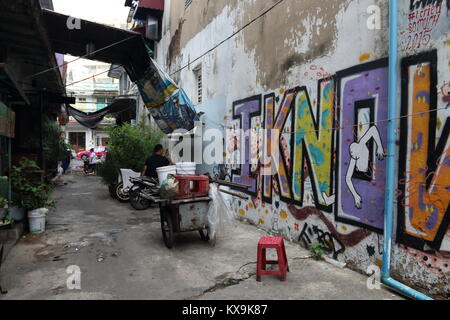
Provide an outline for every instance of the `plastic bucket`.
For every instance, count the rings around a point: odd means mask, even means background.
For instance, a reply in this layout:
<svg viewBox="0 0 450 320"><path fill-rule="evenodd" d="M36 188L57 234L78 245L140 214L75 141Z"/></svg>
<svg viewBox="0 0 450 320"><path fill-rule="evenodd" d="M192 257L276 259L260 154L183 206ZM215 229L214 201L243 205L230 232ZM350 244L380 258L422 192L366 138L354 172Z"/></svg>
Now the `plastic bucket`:
<svg viewBox="0 0 450 320"><path fill-rule="evenodd" d="M37 209L28 212L28 216L30 233L35 234L43 233L45 230L45 226L46 214L47 210L45 209Z"/></svg>
<svg viewBox="0 0 450 320"><path fill-rule="evenodd" d="M158 179L161 185L165 179L166 181L168 175L171 174L176 175L177 170L176 166L165 166L167 167L163 167L157 168Z"/></svg>
<svg viewBox="0 0 450 320"><path fill-rule="evenodd" d="M182 162L176 164L177 172L178 175L195 175L196 173L196 163L194 162ZM192 189L194 185L192 181L190 184L190 189Z"/></svg>
<svg viewBox="0 0 450 320"><path fill-rule="evenodd" d="M196 173L196 163L194 162L180 162L182 163L177 163L176 166L177 174L180 175L195 175Z"/></svg>

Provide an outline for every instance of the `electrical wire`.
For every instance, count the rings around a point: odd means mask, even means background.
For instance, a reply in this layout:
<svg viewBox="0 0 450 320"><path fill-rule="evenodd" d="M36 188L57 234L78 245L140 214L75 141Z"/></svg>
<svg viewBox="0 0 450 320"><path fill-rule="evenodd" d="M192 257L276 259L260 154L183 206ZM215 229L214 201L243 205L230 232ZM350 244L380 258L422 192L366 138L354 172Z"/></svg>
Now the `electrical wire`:
<svg viewBox="0 0 450 320"><path fill-rule="evenodd" d="M122 43L132 39L136 37L137 36L131 36L133 37L126 38L111 44L107 46L94 51L85 55L78 57L75 59L68 62L64 62L63 64L47 69L32 75L26 77L25 79L30 79L43 74L50 71L54 70L79 60L90 56L97 53L105 50Z"/></svg>
<svg viewBox="0 0 450 320"><path fill-rule="evenodd" d="M352 125L336 127L326 129L322 129L303 131L293 131L295 132L284 130L281 134L299 134L314 133L320 131L339 131L350 128L356 128L360 126L372 125L376 125L380 123L387 122L394 120L400 120L406 118L421 116L425 114L439 111L444 110L450 110L450 107L444 107L440 108L436 108L420 112L397 117L395 118L386 119L370 122L363 123ZM212 122L223 127L225 129L234 130L236 129L219 123L213 120L206 116L204 117L208 118Z"/></svg>
<svg viewBox="0 0 450 320"><path fill-rule="evenodd" d="M285 0L278 0L276 3L264 11L259 15L250 21L242 27L226 38L210 49L192 61L191 61L186 65L182 67L176 71L170 74L170 76L172 76L180 72L211 52L213 51L226 42L251 25L252 24L259 19L264 16Z"/></svg>
<svg viewBox="0 0 450 320"><path fill-rule="evenodd" d="M357 124L345 126L341 126L337 128L320 129L316 130L304 131L293 131L295 132L287 131L283 131L283 134L299 134L310 133L320 131L338 131L350 128L356 128L360 126L364 126L369 125L369 126L376 125L378 124L395 120L400 120L406 118L421 116L422 116L427 113L438 112L436 111L445 110L450 110L447 106L442 108L437 108L424 111L416 113L410 114L405 115L393 118L385 119L376 121Z"/></svg>
<svg viewBox="0 0 450 320"><path fill-rule="evenodd" d="M105 73L107 73L113 70L115 70L123 67L121 66L123 65L118 65L117 67L113 68L107 70L93 75L87 78L70 83L71 84L67 84L63 87L68 87L81 82L86 81L90 79Z"/></svg>

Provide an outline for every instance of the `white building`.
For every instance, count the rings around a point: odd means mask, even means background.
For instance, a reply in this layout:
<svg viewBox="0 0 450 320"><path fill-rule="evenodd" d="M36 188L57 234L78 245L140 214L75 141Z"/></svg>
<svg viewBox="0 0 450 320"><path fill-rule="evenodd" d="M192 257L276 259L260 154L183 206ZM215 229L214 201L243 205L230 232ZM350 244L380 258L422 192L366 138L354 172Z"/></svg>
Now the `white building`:
<svg viewBox="0 0 450 320"><path fill-rule="evenodd" d="M67 91L69 95L76 97L76 104L72 107L84 112L96 112L108 106L119 93L119 81L108 76L110 65L96 61L81 59L73 61L78 58L70 57L66 57L66 60L74 62L68 64L67 77ZM74 118L70 117L69 123L65 127L66 141L73 147L76 152L87 150L94 147L107 145L109 138L106 128L114 124L115 120L111 118L105 118L99 126L95 129L86 128L77 122Z"/></svg>

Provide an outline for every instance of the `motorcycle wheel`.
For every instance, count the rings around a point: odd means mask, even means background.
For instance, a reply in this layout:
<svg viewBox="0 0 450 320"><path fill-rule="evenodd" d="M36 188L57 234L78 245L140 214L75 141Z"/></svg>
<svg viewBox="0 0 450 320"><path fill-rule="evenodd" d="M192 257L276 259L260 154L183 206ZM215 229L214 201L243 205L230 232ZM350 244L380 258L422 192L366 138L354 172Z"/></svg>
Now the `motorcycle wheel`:
<svg viewBox="0 0 450 320"><path fill-rule="evenodd" d="M86 175L90 175L90 174L94 173L94 169L90 167L86 168L85 166L84 171L84 172Z"/></svg>
<svg viewBox="0 0 450 320"><path fill-rule="evenodd" d="M131 205L135 210L139 210L139 211L148 209L151 205L151 203L149 200L145 199L140 196L141 189L139 187L138 189L134 189L131 191L130 192L130 200L129 200Z"/></svg>
<svg viewBox="0 0 450 320"><path fill-rule="evenodd" d="M124 193L123 190L123 183L120 183L116 185L115 191L116 197L118 201L124 203L129 201L130 199L130 198L129 194Z"/></svg>

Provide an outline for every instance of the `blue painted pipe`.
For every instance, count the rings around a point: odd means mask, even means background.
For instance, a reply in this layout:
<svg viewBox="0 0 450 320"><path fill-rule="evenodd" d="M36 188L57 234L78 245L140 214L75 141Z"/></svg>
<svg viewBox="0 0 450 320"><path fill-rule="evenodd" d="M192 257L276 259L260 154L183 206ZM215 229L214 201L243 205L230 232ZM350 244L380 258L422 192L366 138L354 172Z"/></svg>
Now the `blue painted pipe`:
<svg viewBox="0 0 450 320"><path fill-rule="evenodd" d="M382 282L393 289L414 299L423 300L432 300L431 298L395 280L390 277L390 269L393 223L395 183L395 169L396 163L395 159L396 147L396 137L395 133L396 129L398 87L397 83L398 65L398 54L397 50L398 46L398 4L397 0L390 0L389 3L389 92L388 119L393 119L388 122L388 144L387 169L386 184L385 207L384 240L384 245L382 267L381 278Z"/></svg>

